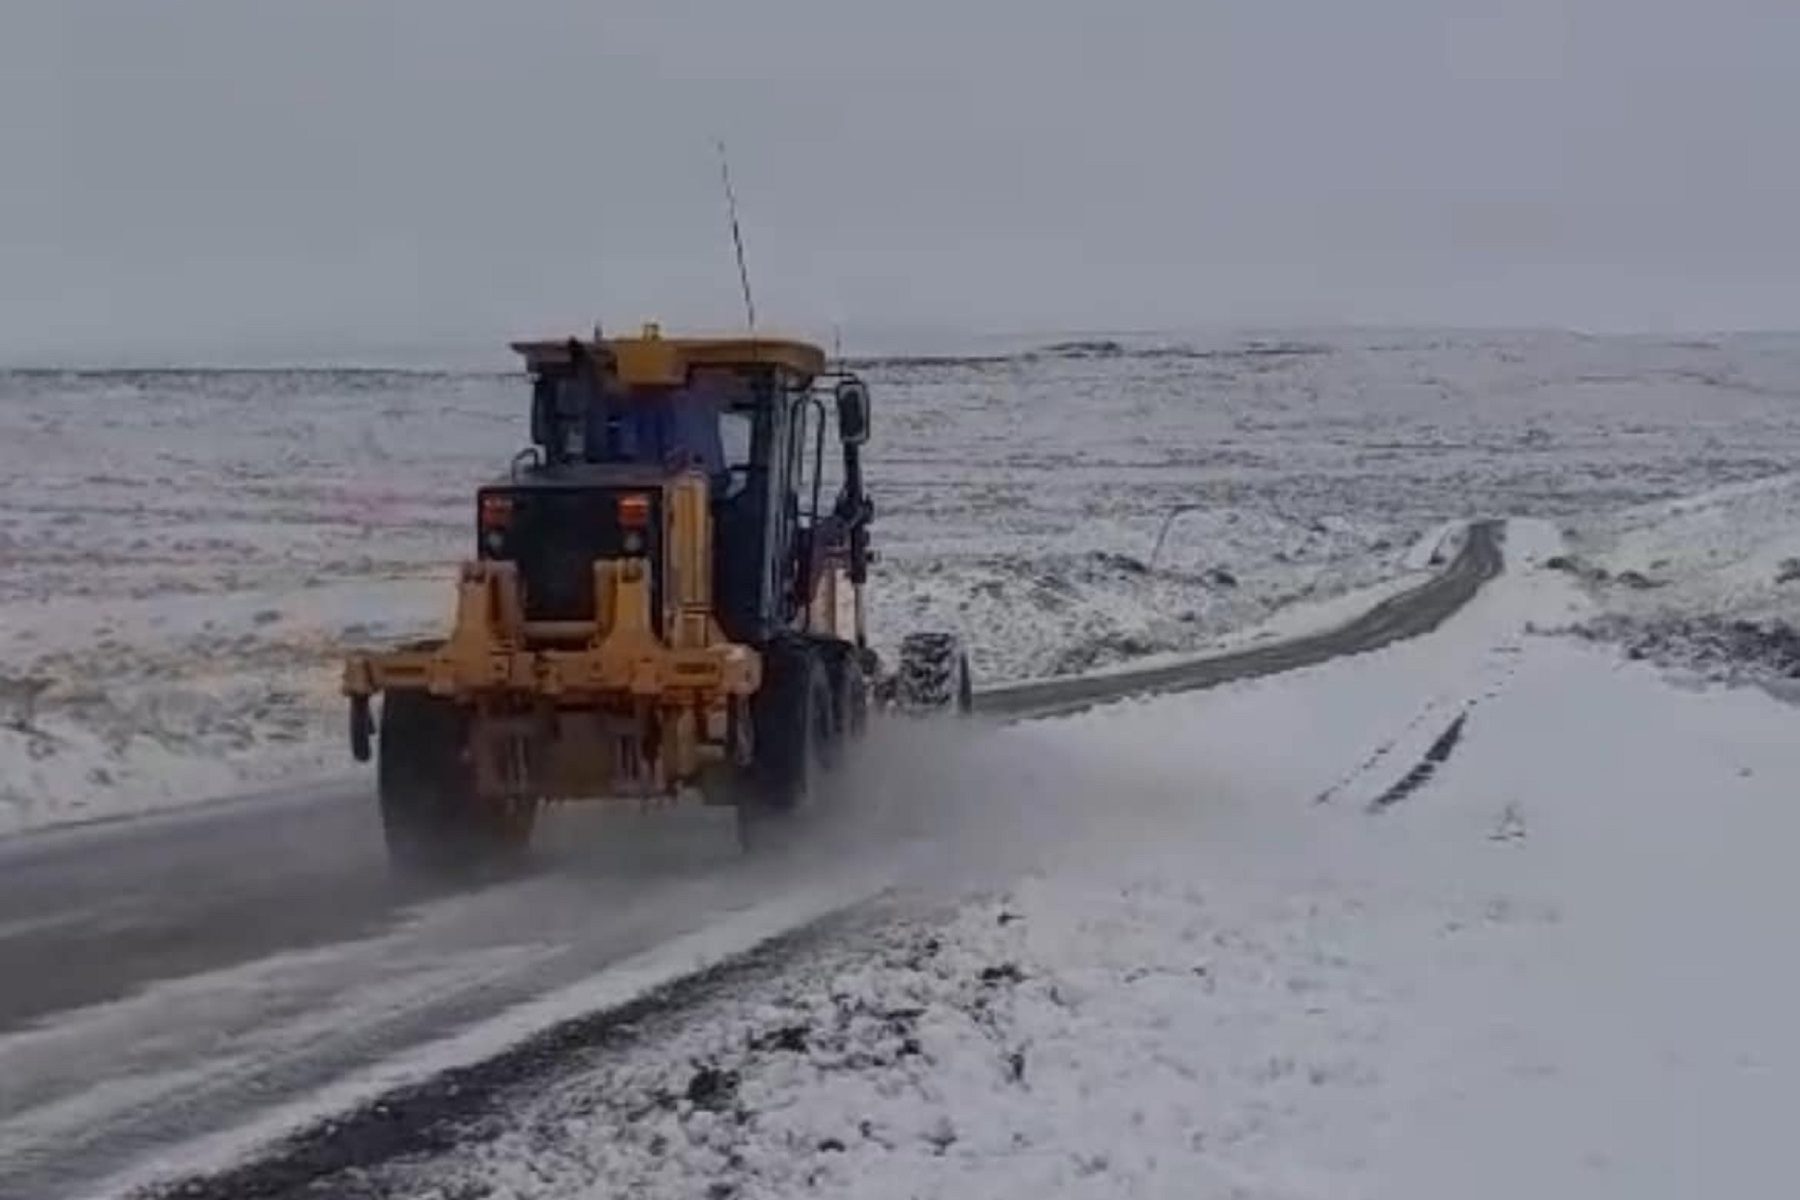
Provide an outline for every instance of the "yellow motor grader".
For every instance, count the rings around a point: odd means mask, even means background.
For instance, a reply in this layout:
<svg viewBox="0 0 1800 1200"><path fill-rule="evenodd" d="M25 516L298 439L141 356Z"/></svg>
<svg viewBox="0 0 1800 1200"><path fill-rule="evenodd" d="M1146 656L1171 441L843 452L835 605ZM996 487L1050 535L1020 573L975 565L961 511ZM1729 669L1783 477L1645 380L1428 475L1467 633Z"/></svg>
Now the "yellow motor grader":
<svg viewBox="0 0 1800 1200"><path fill-rule="evenodd" d="M378 792L391 862L431 873L461 872L519 852L545 802L586 798L671 798L690 792L737 809L740 834L748 843L811 807L846 740L861 733L872 708L969 710L969 665L953 635L917 634L902 641L897 670L884 676L865 632L871 506L860 459L870 428L869 389L855 374L831 371L817 346L778 338L668 338L652 324L636 336L515 342L531 383L531 445L515 456L505 477L476 490L474 557L461 566L448 636L379 653L352 653L344 669L352 751L359 762L377 756ZM842 454L829 463L824 450L832 424ZM834 475L835 499L822 508L827 474Z"/></svg>

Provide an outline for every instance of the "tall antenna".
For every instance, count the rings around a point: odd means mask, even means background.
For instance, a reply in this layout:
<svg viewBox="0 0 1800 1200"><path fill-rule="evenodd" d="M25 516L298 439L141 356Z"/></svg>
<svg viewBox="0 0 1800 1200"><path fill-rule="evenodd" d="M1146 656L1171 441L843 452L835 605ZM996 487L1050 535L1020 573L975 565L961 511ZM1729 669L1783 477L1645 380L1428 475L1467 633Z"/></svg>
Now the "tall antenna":
<svg viewBox="0 0 1800 1200"><path fill-rule="evenodd" d="M734 190L732 184L726 147L723 139L714 139L719 156L721 179L727 202L732 236L749 330L753 337L756 332L756 315L750 280L747 267Z"/></svg>

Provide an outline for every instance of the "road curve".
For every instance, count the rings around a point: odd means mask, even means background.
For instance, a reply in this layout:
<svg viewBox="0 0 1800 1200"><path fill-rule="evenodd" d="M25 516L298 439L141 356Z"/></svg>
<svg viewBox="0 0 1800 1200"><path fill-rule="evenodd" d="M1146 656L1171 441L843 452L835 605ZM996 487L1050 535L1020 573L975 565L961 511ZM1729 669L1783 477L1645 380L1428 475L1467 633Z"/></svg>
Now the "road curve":
<svg viewBox="0 0 1800 1200"><path fill-rule="evenodd" d="M1457 555L1441 573L1414 587L1386 599L1348 623L1326 631L1233 652L1120 673L1049 679L987 689L976 696L976 711L1016 720L1062 715L1138 695L1179 693L1316 665L1342 657L1367 652L1433 631L1471 599L1483 584L1500 573L1503 563L1500 545L1502 522L1483 521L1470 524Z"/></svg>
<svg viewBox="0 0 1800 1200"><path fill-rule="evenodd" d="M425 1043L769 898L783 882L733 860L727 823L696 851L693 828L721 815L709 812L658 826L583 835L584 814L571 814L562 844L546 847L547 876L453 896L420 892L388 879L367 788L339 787L0 842L0 1198L72 1196L162 1148L235 1127L247 1113L314 1092L386 1055ZM1011 721L1066 713L1134 695L1189 690L1306 666L1431 632L1501 570L1500 525L1472 524L1457 556L1440 574L1328 632L1179 664L997 688L978 695L977 711Z"/></svg>

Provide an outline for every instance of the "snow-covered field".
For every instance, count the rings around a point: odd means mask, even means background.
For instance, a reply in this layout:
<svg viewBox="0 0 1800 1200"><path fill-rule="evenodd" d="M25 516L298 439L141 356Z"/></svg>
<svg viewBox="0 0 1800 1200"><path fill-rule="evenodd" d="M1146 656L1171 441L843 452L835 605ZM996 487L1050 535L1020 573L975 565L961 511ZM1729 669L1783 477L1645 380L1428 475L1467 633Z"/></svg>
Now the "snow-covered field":
<svg viewBox="0 0 1800 1200"><path fill-rule="evenodd" d="M1324 667L1199 695L1142 702L990 734L959 791L939 760L924 791L952 801L977 835L1002 811L1011 858L949 867L854 933L807 949L778 974L749 980L571 1059L561 1077L510 1097L441 1158L399 1163L344 1184L350 1195L493 1198L599 1196L775 1198L812 1192L877 1197L1678 1197L1781 1192L1789 1169L1785 1130L1800 1072L1800 967L1782 951L1796 895L1788 848L1800 833L1794 712L1754 690L1675 690L1651 668L1543 631L1593 613L1594 603L1553 559L1555 530L1525 521L1510 528L1509 573L1435 637ZM1461 716L1460 735L1418 789L1396 800L1391 790Z"/></svg>
<svg viewBox="0 0 1800 1200"><path fill-rule="evenodd" d="M1800 339L1750 338L1697 342L1432 332L1130 339L947 360L884 360L866 364L880 406L872 466L882 554L873 619L882 641L919 625L965 629L985 679L1051 674L1216 644L1292 608L1390 581L1407 570L1419 538L1452 517L1501 513L1579 517L1790 470L1800 446ZM472 484L497 472L523 438L523 388L507 374L320 371L0 373L0 832L206 798L346 767L333 661L343 646L415 634L445 619L454 562L468 550Z"/></svg>

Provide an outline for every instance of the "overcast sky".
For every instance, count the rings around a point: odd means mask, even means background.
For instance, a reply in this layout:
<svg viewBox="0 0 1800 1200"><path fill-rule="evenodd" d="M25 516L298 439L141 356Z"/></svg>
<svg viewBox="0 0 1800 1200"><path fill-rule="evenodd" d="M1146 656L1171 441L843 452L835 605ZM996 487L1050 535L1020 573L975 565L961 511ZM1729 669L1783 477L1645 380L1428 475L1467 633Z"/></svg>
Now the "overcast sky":
<svg viewBox="0 0 1800 1200"><path fill-rule="evenodd" d="M852 332L1169 328L1298 322L1511 324L1654 330L1800 327L1800 2L1792 0L322 0L0 0L0 361L318 355L373 346L442 346L589 323L729 326L741 318L711 138L728 140L764 323Z"/></svg>

